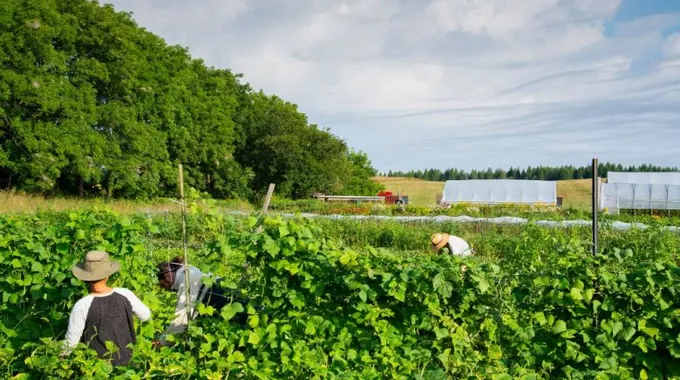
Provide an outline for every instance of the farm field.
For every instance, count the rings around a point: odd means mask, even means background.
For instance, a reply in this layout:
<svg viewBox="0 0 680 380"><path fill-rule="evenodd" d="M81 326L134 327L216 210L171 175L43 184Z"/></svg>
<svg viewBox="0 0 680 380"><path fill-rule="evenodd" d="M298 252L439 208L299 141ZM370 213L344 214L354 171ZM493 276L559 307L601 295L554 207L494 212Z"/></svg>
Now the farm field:
<svg viewBox="0 0 680 380"><path fill-rule="evenodd" d="M387 190L400 193L409 196L410 203L417 206L429 206L435 204L437 195L443 192L444 182L434 181L428 181L412 178L390 177L374 177L373 179L385 186ZM591 206L591 182L587 179L569 180L557 181L557 197L563 197L563 207L572 207L579 210L588 211Z"/></svg>
<svg viewBox="0 0 680 380"><path fill-rule="evenodd" d="M374 203L349 204L342 202L324 202L312 199L293 200L273 198L269 210L275 213L309 213L323 215L365 215L430 217L441 216L465 216L486 218L507 217L517 217L532 220L587 220L591 217L589 211L568 207L564 208L520 205L482 205L460 204L445 208L408 205L404 210L394 205ZM153 215L179 212L179 204L171 199L163 198L148 201L95 198L80 198L47 197L0 191L0 214L11 214L90 210L111 210L123 215L143 214ZM624 213L617 215L601 215L603 221L639 222L645 224L663 224L671 226L680 226L680 216L676 213L657 212L652 215L646 213ZM261 209L262 205L239 200L218 200L209 201L214 209L226 214L250 212ZM197 207L205 208L206 204L198 202Z"/></svg>
<svg viewBox="0 0 680 380"><path fill-rule="evenodd" d="M180 208L178 204L169 199L145 200L110 199L104 198L86 198L82 199L75 197L46 197L15 192L0 191L0 214L27 213L33 213L43 211L74 211L86 209L106 209L125 215L138 213L153 212L179 212ZM252 207L248 202L235 200L237 201L221 201L221 208L225 210L253 211Z"/></svg>
<svg viewBox="0 0 680 380"><path fill-rule="evenodd" d="M445 117L464 125L460 117L428 107L432 99L458 97L446 82L442 88L403 88L401 79L391 88L404 96L391 108L407 110L392 127L385 96L381 103L361 101L357 95L371 96L371 78L347 77L375 65L362 59L343 72L343 93L329 94L303 78L294 78L295 103L271 92L277 75L265 75L256 67L227 67L236 53L244 62L262 60L260 47L281 37L306 40L299 31L321 14L326 25L322 38L343 46L352 27L369 41L379 38L398 50L402 28L382 27L393 21L411 31L436 19L430 10L384 3L338 12L337 4L281 4L285 20L271 2L239 11L239 23L221 23L220 33L231 41L214 38L215 19L225 19L217 4L194 2L195 9L156 2L152 14L174 22L173 29L190 46L168 45L171 35L154 35L154 17L134 18L149 6L132 1L101 2L84 0L34 1L4 0L0 6L0 114L0 380L67 379L343 379L441 380L446 379L680 379L680 210L670 210L673 188L666 187L665 210L624 210L627 196L614 196L617 215L601 214L597 246L591 247L590 180L557 181L563 207L506 204L490 205L457 203L448 208L435 205L445 183L402 178L372 177L378 172L371 162L389 162L393 168L427 161L427 150L410 141L409 157L394 155L409 123L434 137ZM121 266L106 285L130 289L152 312L144 323L135 318L131 361L114 367L115 343L102 358L83 342L66 354L65 335L75 304L91 290L71 271L92 250L105 251ZM667 172L679 169L646 164L631 166L607 162L594 167L567 165L553 167L535 164L579 159L570 152L553 148L540 130L541 149L508 158L503 145L482 137L500 128L533 144L521 124L531 123L533 131L550 125L516 117L542 118L563 103L558 99L539 113L512 115L483 95L478 106L498 114L491 129L464 136L469 148L510 169L465 172L455 168L387 172L423 178L464 177L584 178L596 172ZM186 332L170 337L171 347L159 347L158 340L175 318L178 295L161 288L175 282L161 264L181 255L190 264L216 276L230 298L224 307L199 304ZM394 149L373 149L371 144L350 145L335 115L349 115L374 131L386 127ZM462 257L432 252L428 243L434 232L450 233L468 241L475 255ZM130 309L98 305L102 298L77 309L73 322L123 314ZM521 106L528 91L544 92L546 86L517 86L490 77L491 93L521 90L522 96L503 97ZM319 68L337 69L350 49L339 48L331 58L318 49L304 49ZM307 115L309 96L355 97L363 107L316 99L335 106ZM378 197L316 197L320 194L377 195L383 187L410 197L410 205L390 204ZM428 53L459 51L455 34L409 33L407 46L424 36L454 45ZM513 40L528 34L517 28L512 36L489 46L507 56L503 42L524 57L534 54ZM653 144L623 158L675 161L667 154ZM562 25L573 15L598 23L605 18L565 11L573 7L555 1ZM593 45L616 55L630 36L607 36L610 43ZM265 51L271 67L281 66L291 45ZM637 19L618 20L611 5L606 12L615 31ZM489 7L470 13L474 19L497 21ZM277 185L265 215L258 214L271 183ZM641 122L633 112L619 112L616 123ZM620 150L597 149L604 159L622 159ZM646 45L632 43L662 63L668 60ZM490 76L517 71L505 65L487 68ZM98 325L97 337L122 335ZM658 207L655 191L649 188L648 208ZM531 73L541 76L561 65L551 64ZM575 63L582 53L572 51L563 64ZM465 128L485 128L488 123L471 120ZM587 115L579 121L586 126L601 119ZM555 14L544 6L530 17ZM96 270L117 268L100 262L90 269ZM564 127L580 130L578 117ZM195 50L221 53L199 58ZM380 59L412 60L384 53ZM410 117L438 113L437 120ZM640 197L632 185L633 207ZM591 111L569 106L570 113ZM200 25L181 23L201 19ZM145 306L134 310L143 317Z"/></svg>
<svg viewBox="0 0 680 380"><path fill-rule="evenodd" d="M428 253L426 240L434 226L375 222L284 220L274 217L231 218L210 207L192 208L188 221L191 263L224 277L231 288L237 288L266 309L261 313L234 302L215 317L197 319L186 336L178 336L176 346L154 351L150 342L170 321L174 304L171 293L162 293L153 274L156 262L181 254L178 215L148 218L147 214L125 216L105 210L0 216L0 288L4 296L0 309L0 367L4 378L223 378L362 378L433 379L456 378L668 378L679 376L680 326L676 295L680 292L679 235L655 228L616 233L603 227L600 243L602 255L594 258L589 249L588 228L551 229L534 226L451 225L440 227L470 239L477 256L465 259ZM71 305L84 293L84 285L70 277L69 267L92 248L104 249L123 265L113 284L131 289L153 310L151 322L136 323L138 338L130 366L114 368L82 346L65 359L58 356ZM233 317L242 312L248 313L247 325L234 324Z"/></svg>
<svg viewBox="0 0 680 380"><path fill-rule="evenodd" d="M409 196L409 204L417 206L430 206L436 204L437 195L442 193L445 182L431 181L427 181L414 178L398 177L373 177L373 180L380 183L385 186L386 190L391 191L396 194L398 193Z"/></svg>

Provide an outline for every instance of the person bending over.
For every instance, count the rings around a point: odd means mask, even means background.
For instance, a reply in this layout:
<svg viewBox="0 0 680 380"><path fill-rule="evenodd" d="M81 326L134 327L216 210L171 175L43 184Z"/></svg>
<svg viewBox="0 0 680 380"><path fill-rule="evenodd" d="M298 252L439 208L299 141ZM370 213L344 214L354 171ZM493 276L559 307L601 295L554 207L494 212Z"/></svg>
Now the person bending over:
<svg viewBox="0 0 680 380"><path fill-rule="evenodd" d="M434 253L442 253L444 248L447 248L450 254L461 256L469 256L474 254L474 252L466 241L459 237L445 233L436 233L431 236L431 248Z"/></svg>
<svg viewBox="0 0 680 380"><path fill-rule="evenodd" d="M202 303L207 306L211 306L219 312L225 305L233 301L245 303L248 301L241 297L230 295L231 291L223 288L220 284L222 278L216 277L214 283L210 286L205 285L202 280L203 277L212 277L212 275L204 273L194 266L188 265L189 275L189 290L191 305L191 316L187 315L187 302L183 258L178 256L170 261L162 262L157 265L159 285L165 290L177 293L178 297L174 314L175 318L163 334L154 342L154 346L169 346L168 335L185 332L189 317L194 318L196 303ZM238 320L241 324L245 324L247 317L247 313L241 313Z"/></svg>

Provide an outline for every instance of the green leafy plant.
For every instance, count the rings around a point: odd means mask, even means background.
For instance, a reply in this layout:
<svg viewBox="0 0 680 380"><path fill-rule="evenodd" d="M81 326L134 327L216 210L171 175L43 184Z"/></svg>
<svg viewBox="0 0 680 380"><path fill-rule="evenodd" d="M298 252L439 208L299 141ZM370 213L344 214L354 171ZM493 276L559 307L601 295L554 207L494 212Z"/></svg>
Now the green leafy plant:
<svg viewBox="0 0 680 380"><path fill-rule="evenodd" d="M677 248L678 236L658 228L624 233L603 230L601 255L592 256L585 229L550 229L535 225L487 233L488 242L479 248L477 257L462 259L448 255L433 255L423 247L401 252L392 247L419 242L425 229L410 236L409 229L392 225L332 224L267 216L233 219L209 208L190 208L191 264L222 276L226 287L244 296L218 312L209 307L199 306L200 316L171 348L153 349L150 343L172 318L174 294L161 292L154 275L155 262L176 255L179 246L165 245L177 230L174 218L141 216L123 217L105 211L0 217L0 286L4 299L0 309L0 365L6 378L132 378L163 377L219 379L228 378L421 378L671 378L680 376L678 367L680 323L676 299L680 288ZM138 339L130 365L115 368L82 345L66 358L58 354L70 307L86 290L69 275L68 268L91 248L107 249L124 267L112 282L133 289L154 312L151 322L137 325ZM377 249L357 242L375 241L387 248ZM348 239L363 232L363 238Z"/></svg>

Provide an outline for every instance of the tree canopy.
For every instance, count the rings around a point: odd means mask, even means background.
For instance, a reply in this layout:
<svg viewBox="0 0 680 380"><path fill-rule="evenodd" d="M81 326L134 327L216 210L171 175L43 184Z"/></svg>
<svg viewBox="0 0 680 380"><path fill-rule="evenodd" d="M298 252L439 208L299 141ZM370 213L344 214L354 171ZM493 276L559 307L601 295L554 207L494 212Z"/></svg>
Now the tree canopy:
<svg viewBox="0 0 680 380"><path fill-rule="evenodd" d="M228 70L208 67L199 59L192 58L186 48L166 44L163 39L139 27L128 13L116 12L113 7L88 0L6 0L0 3L0 187L50 194L98 194L118 197L145 198L175 194L177 181L176 164L184 164L187 185L217 197L250 197L262 194L270 182L276 183L278 196L301 198L316 192L373 194L381 188L370 178L375 172L365 154L352 151L343 140L309 122L296 106L277 97L254 90L237 75Z"/></svg>

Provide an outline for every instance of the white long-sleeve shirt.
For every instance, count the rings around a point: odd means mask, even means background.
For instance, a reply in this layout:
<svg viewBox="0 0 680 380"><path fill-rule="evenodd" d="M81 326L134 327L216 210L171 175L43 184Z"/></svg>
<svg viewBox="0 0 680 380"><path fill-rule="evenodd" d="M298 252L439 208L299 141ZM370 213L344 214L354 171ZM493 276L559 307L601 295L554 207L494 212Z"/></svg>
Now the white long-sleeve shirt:
<svg viewBox="0 0 680 380"><path fill-rule="evenodd" d="M184 272L184 267L180 267L175 273L175 277L172 290L178 293L178 298L174 314L175 318L168 327L165 333L158 338L162 345L168 345L167 334L177 334L185 331L188 323L186 290ZM188 266L189 270L189 280L191 307L190 312L193 317L197 303L202 299L209 290L207 286L203 290L202 294L198 295L202 285L202 277L210 275L202 273L198 268L192 266Z"/></svg>
<svg viewBox="0 0 680 380"><path fill-rule="evenodd" d="M108 314L109 309L119 307L126 308L131 307L131 312L142 321L146 321L150 319L151 315L150 309L131 291L125 288L114 288L111 292L103 294L90 294L77 301L73 307L69 319L68 327L65 338L65 347L64 354L70 353L75 346L80 342L86 327L97 327L95 326L86 326L89 315L91 321L106 320L110 329L129 329L130 327L123 313L116 313L120 320L110 320L110 315L98 315L102 313ZM116 294L122 296L130 303L128 305L120 299L115 300L106 298ZM108 331L103 335L112 336L121 336L122 332ZM98 306L94 311L90 308L96 300ZM95 314L90 315L91 312Z"/></svg>
<svg viewBox="0 0 680 380"><path fill-rule="evenodd" d="M473 254L472 250L467 242L461 238L453 235L451 235L447 244L450 253L455 255L464 256L469 256Z"/></svg>

